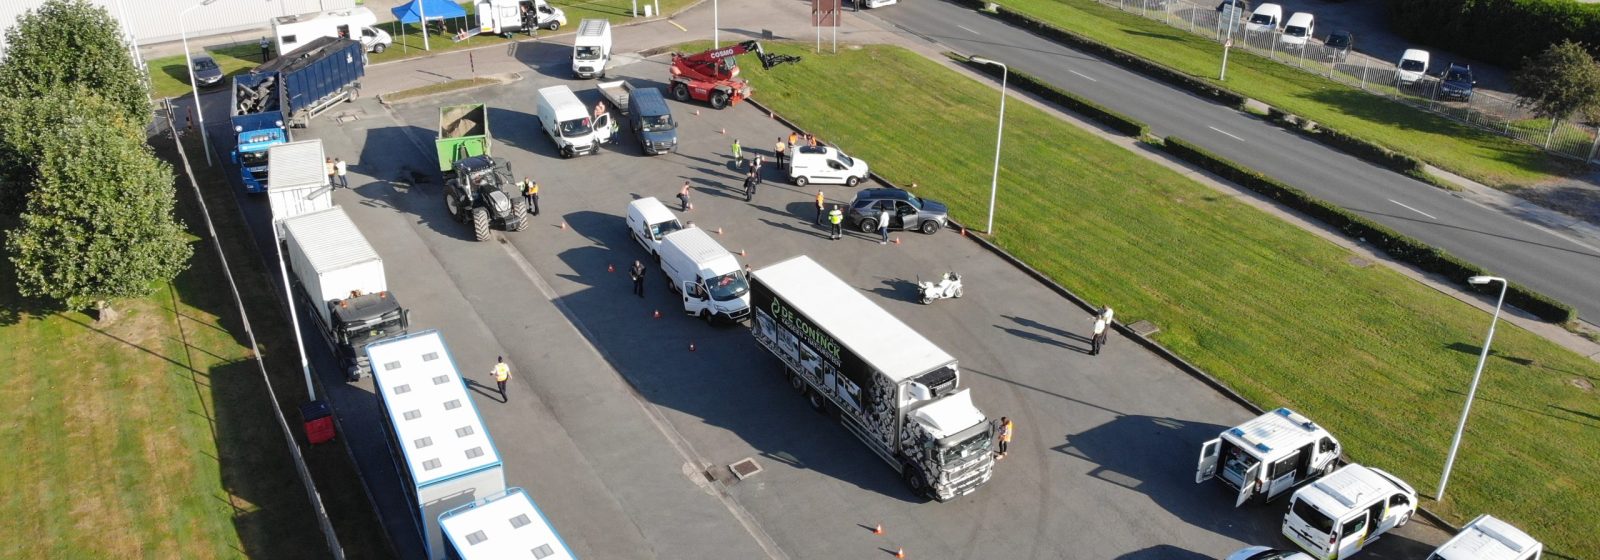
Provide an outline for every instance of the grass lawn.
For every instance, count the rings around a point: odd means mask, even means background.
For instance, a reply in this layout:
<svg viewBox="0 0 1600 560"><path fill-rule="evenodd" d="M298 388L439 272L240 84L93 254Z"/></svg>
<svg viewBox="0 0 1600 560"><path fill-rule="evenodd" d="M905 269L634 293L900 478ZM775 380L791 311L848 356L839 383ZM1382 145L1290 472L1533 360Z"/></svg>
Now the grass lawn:
<svg viewBox="0 0 1600 560"><path fill-rule="evenodd" d="M1009 108L996 223L999 244L1091 301L1114 303L1124 321L1150 320L1162 328L1155 338L1264 407L1292 406L1327 426L1346 443L1352 457L1398 474L1426 494L1433 492L1490 316L1380 266L1354 266L1349 252L1021 103ZM1514 522L1546 542L1552 551L1571 558L1600 558L1600 545L1590 538L1600 513L1585 496L1600 482L1600 409L1590 391L1573 385L1600 382L1600 366L1511 325L1501 324L1446 502L1425 505L1459 523L1486 511ZM768 44L769 50L805 54L805 62L767 72L752 64L744 67L761 102L872 163L874 170L895 181L923 185L918 194L945 201L958 221L981 222L986 210L992 145L985 135L994 125L995 89L952 73L909 51L886 47L846 48L837 55L813 54L807 46Z"/></svg>
<svg viewBox="0 0 1600 560"><path fill-rule="evenodd" d="M1238 49L1231 51L1227 82L1216 81L1223 45L1151 19L1098 4L1093 0L1006 0L1002 5L1041 20L1233 90L1276 107L1413 156L1453 172L1497 188L1526 186L1570 172L1577 164L1545 155L1538 149L1402 105Z"/></svg>

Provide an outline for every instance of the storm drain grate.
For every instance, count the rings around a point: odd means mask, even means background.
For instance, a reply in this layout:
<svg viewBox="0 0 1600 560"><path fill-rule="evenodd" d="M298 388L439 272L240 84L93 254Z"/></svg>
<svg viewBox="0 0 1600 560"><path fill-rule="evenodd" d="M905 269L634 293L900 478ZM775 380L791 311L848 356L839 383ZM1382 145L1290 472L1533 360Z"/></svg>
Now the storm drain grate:
<svg viewBox="0 0 1600 560"><path fill-rule="evenodd" d="M1146 320L1140 320L1127 326L1128 328L1140 336L1148 336L1159 331L1159 328L1154 324Z"/></svg>
<svg viewBox="0 0 1600 560"><path fill-rule="evenodd" d="M762 468L755 462L753 458L746 458L729 465L729 469L738 479L742 480L761 472Z"/></svg>
<svg viewBox="0 0 1600 560"><path fill-rule="evenodd" d="M335 119L338 123L342 124L358 120L359 117L356 115L347 113L338 115Z"/></svg>

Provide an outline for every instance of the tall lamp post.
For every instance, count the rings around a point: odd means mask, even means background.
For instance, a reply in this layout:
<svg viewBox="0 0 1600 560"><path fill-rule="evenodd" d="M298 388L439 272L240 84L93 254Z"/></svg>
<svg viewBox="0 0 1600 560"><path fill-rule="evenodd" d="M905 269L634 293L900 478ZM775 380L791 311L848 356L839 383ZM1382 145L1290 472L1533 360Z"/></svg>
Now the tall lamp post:
<svg viewBox="0 0 1600 560"><path fill-rule="evenodd" d="M194 73L192 58L187 42L186 29L184 25L184 18L189 12L215 2L217 0L202 0L201 2L186 9L179 13L180 30L185 56L185 64L187 68L193 96L193 110L200 125L200 134L202 138L206 159L208 166L213 165L211 150L205 128L203 113L198 95L198 88Z"/></svg>
<svg viewBox="0 0 1600 560"><path fill-rule="evenodd" d="M1467 281L1473 285L1484 285L1498 281L1502 286L1485 342L1483 345L1463 411L1461 415L1438 487L1435 499L1442 503L1448 481L1480 379L1495 331L1496 325L1507 288L1507 282L1504 278L1489 276L1473 276Z"/></svg>
<svg viewBox="0 0 1600 560"><path fill-rule="evenodd" d="M1003 136L1003 131L1008 70L1008 66L1003 63L982 57L975 56L968 58L974 63L995 65L1002 68L1002 86L999 110L997 138L991 186L991 195L989 201L989 211L985 233L992 236L994 232L993 228L1001 147Z"/></svg>

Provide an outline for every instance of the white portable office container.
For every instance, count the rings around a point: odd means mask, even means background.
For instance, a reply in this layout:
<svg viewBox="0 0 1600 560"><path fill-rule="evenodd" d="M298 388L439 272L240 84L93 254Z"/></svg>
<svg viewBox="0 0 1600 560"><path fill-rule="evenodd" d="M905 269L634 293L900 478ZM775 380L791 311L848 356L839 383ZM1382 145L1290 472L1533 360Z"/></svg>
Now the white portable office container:
<svg viewBox="0 0 1600 560"><path fill-rule="evenodd" d="M439 524L441 514L507 490L500 458L439 331L426 331L373 344L366 348L382 407L389 419L386 425L405 494L415 508L413 515L421 529L429 559L446 559L446 539Z"/></svg>
<svg viewBox="0 0 1600 560"><path fill-rule="evenodd" d="M441 514L439 524L445 536L448 557L463 560L575 560L576 556L564 542L549 521L522 488L511 488L502 493L490 496Z"/></svg>
<svg viewBox="0 0 1600 560"><path fill-rule="evenodd" d="M328 209L295 217L284 222L285 244L290 266L308 295L317 303L315 307L321 316L324 324L333 324L329 315L328 302L352 297L352 291L367 294L386 292L387 288L382 260L340 207Z"/></svg>
<svg viewBox="0 0 1600 560"><path fill-rule="evenodd" d="M275 145L268 149L268 177L266 189L273 223L279 237L284 234L282 222L287 219L332 207L331 190L327 184L324 149L320 139L309 140Z"/></svg>

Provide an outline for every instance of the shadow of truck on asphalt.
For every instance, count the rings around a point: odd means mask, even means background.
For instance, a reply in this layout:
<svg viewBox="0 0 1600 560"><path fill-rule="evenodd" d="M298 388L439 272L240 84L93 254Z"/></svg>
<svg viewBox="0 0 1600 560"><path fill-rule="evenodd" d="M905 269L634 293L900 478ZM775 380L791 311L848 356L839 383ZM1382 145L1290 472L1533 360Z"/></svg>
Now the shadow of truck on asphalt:
<svg viewBox="0 0 1600 560"><path fill-rule="evenodd" d="M731 432L757 450L770 471L775 463L818 472L866 490L914 503L924 501L911 493L897 474L837 422L813 411L788 385L780 362L757 344L744 325L711 325L683 314L679 296L669 290L658 265L628 237L622 217L594 212L579 212L564 216L570 227L598 245L566 250L557 255L572 272L562 277L588 287L557 299L581 325L583 333L618 371L651 402ZM638 259L648 267L643 299L634 296L626 270ZM744 457L704 456L718 473L727 473L723 467Z"/></svg>

